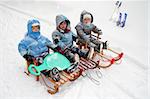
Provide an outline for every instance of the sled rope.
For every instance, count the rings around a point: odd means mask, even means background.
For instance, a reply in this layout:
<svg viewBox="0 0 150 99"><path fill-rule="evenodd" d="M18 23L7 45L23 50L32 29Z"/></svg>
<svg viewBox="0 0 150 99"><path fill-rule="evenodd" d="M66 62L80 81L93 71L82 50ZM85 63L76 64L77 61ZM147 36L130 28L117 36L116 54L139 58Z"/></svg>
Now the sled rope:
<svg viewBox="0 0 150 99"><path fill-rule="evenodd" d="M102 74L100 70L98 70L97 72L96 70L97 77L101 79L103 75ZM100 69L99 67L98 69Z"/></svg>
<svg viewBox="0 0 150 99"><path fill-rule="evenodd" d="M94 84L99 85L100 85L100 81L96 79L94 79L91 75L91 74L86 73L86 75Z"/></svg>

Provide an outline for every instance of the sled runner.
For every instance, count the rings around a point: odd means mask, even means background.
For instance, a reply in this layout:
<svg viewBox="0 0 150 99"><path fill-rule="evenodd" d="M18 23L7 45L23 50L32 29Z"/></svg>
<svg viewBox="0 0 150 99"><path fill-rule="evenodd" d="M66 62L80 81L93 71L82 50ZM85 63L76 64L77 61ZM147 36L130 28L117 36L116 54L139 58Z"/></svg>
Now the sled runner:
<svg viewBox="0 0 150 99"><path fill-rule="evenodd" d="M43 81L47 88L47 90L50 94L54 94L58 92L60 87L64 85L64 84L69 82L72 81L76 80L81 74L81 72L78 68L75 72L68 74L68 73L64 71L60 71L59 76L60 74L60 80L58 82L54 81L51 77L46 77L45 75L41 74L42 81ZM49 84L48 86L49 81L50 83L52 86L52 88Z"/></svg>
<svg viewBox="0 0 150 99"><path fill-rule="evenodd" d="M49 81L53 83L53 88L49 88L48 91L50 94L54 94L58 92L60 87L64 85L66 83L74 81L79 78L82 74L84 72L87 70L91 69L95 69L96 68L96 64L94 62L86 60L87 59L81 58L80 62L77 69L72 73L68 73L65 71L61 71L60 74L60 81L58 82L55 81L49 77L50 78L46 78L45 75L43 78L43 74L42 77L43 80L44 78L45 77L45 79L49 79ZM92 80L96 80L94 79L91 77Z"/></svg>
<svg viewBox="0 0 150 99"><path fill-rule="evenodd" d="M79 78L82 74L82 73L86 71L86 70L93 69L97 68L97 67L96 63L91 60L87 60L83 58L80 59L80 62L77 69L74 72L70 73L66 72L66 69L70 67L70 63L68 59L61 54L56 52L55 53L49 54L44 58L44 62L40 65L37 64L39 63L34 60L34 64L30 64L28 61L28 76L31 72L31 74L36 76L36 80L39 81L40 79L41 77L41 79L46 87L47 87L47 91L51 94L54 94L58 92L60 87L64 85L66 83L74 81ZM43 70L48 70L52 71L55 74L59 73L58 77L59 75L59 80L57 81L53 78L51 77L53 76L48 76L44 75ZM91 77L90 79L97 81ZM55 69L56 67L57 69L57 70ZM56 71L58 70L59 72ZM54 72L53 71L54 69Z"/></svg>
<svg viewBox="0 0 150 99"><path fill-rule="evenodd" d="M112 49L107 46L105 47L104 43L103 46L103 48L98 51L94 50L93 52L94 52L90 58L88 56L88 60L89 60L95 63L95 65L96 63L98 67L105 68L109 67L113 64L116 63L121 60L123 56L123 52L120 52L120 53ZM89 49L88 45L87 43L80 40L80 39L79 37L78 43L77 43L79 47L80 48ZM95 39L96 40L100 42L101 42L101 39L98 35L96 36L92 34L90 35L91 39L93 36ZM98 57L98 59L95 58ZM113 53L113 57L112 55Z"/></svg>
<svg viewBox="0 0 150 99"><path fill-rule="evenodd" d="M39 63L34 60L34 64L30 64L30 62L27 62L28 68L28 76L31 72L31 74L36 76L36 80L39 81L39 77L41 78L45 85L48 89L47 91L51 94L54 94L59 91L59 87L60 87L64 84L70 81L73 81L77 79L82 73L84 71L78 68L73 72L71 73L66 72L66 69L70 67L70 63L68 59L66 57L59 53L55 52L56 53L49 54L45 57L43 63L40 65L37 64ZM58 74L58 76L59 80L57 82L52 76L48 76L44 75L43 71L45 70L49 70L52 71L53 74ZM47 83L50 82L52 86L51 86ZM55 69L56 67L57 69L57 70ZM57 71L58 69L58 73Z"/></svg>

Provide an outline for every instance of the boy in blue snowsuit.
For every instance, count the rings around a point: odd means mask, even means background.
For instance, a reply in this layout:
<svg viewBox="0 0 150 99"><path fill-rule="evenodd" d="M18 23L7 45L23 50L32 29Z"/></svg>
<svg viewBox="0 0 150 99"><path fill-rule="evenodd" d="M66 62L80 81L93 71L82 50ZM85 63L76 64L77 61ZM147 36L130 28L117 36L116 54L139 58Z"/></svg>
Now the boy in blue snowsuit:
<svg viewBox="0 0 150 99"><path fill-rule="evenodd" d="M63 15L57 15L56 18L56 30L52 33L52 37L54 44L58 45L61 48L57 50L62 53L63 50L64 52L63 54L73 63L70 69L68 69L68 72L70 72L74 71L77 66L79 62L79 56L86 56L86 51L85 53L77 48L78 47L73 46L73 41L76 41L77 36L72 32L70 26L70 22L67 17L66 17Z"/></svg>
<svg viewBox="0 0 150 99"><path fill-rule="evenodd" d="M34 20L29 20L28 23L27 27L28 31L27 34L26 34L24 39L22 40L21 41L18 46L18 49L21 55L28 61L32 61L34 58L38 60L39 59L42 57L44 57L48 54L49 48L53 48L57 47L53 44L52 43L50 40L42 35L41 36L40 29L40 22L37 20L32 19Z"/></svg>
<svg viewBox="0 0 150 99"><path fill-rule="evenodd" d="M93 48L97 51L100 52L101 46L102 48L101 44L104 46L102 47L106 49L107 42L102 42L91 36L91 32L93 32L99 35L102 35L102 31L98 28L92 23L93 21L93 15L91 13L84 10L81 14L80 17L80 23L77 24L75 28L77 32L79 40L79 41L83 43L84 42L85 44L85 41L88 45L88 47Z"/></svg>
<svg viewBox="0 0 150 99"><path fill-rule="evenodd" d="M23 40L22 39L18 46L19 53L29 62L32 63L33 61L34 60L38 62L38 64L41 64L42 63L44 58L48 55L49 51L49 48L54 49L56 48L56 45L52 44L52 42L47 38L42 35L41 36L40 29L40 22L38 20L32 19L34 20L29 20L27 26L27 30L28 30ZM51 72L47 71L49 72L44 71L43 74L44 72L46 76L47 75Z"/></svg>

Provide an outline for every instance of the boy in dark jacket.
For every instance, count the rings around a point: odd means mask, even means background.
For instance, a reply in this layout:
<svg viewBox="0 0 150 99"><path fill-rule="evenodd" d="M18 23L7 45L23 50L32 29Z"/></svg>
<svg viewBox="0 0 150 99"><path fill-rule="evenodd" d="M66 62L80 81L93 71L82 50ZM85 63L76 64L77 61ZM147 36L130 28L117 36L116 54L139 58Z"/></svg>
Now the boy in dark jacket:
<svg viewBox="0 0 150 99"><path fill-rule="evenodd" d="M102 31L98 28L92 23L93 21L93 15L91 13L84 10L81 14L80 19L80 23L77 24L75 28L77 32L79 40L79 41L84 42L86 42L91 49L94 48L94 50L98 51L99 52L100 52L101 46L102 43L103 45L103 49L105 44L106 45L107 45L106 43L108 42L102 42L91 36L91 32L93 32L97 34L99 38L99 35L102 35Z"/></svg>

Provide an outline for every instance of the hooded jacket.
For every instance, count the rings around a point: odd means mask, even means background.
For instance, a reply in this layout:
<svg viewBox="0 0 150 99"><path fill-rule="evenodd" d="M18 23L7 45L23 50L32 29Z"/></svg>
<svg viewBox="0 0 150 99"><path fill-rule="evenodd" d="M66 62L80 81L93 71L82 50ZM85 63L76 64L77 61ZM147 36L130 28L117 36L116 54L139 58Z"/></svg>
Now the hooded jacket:
<svg viewBox="0 0 150 99"><path fill-rule="evenodd" d="M52 38L54 43L60 47L62 49L63 49L67 48L72 47L73 43L73 37L77 37L76 36L71 30L70 26L70 22L67 17L66 17L63 15L57 15L56 18L56 29L52 34ZM68 30L64 31L59 28L59 26L62 22L66 21L67 25L67 28L66 29ZM59 42L56 42L56 38L58 41Z"/></svg>
<svg viewBox="0 0 150 99"><path fill-rule="evenodd" d="M23 40L22 39L18 46L19 53L23 56L26 55L24 54L30 55L34 57L38 57L39 56L43 53L48 51L48 47L53 47L53 45L51 41L47 38L41 35L40 31L38 32L33 32L32 29L32 25L35 24L39 24L40 26L40 22L37 20L36 20L32 19L34 20L29 20L27 26L27 30L28 30Z"/></svg>
<svg viewBox="0 0 150 99"><path fill-rule="evenodd" d="M102 33L100 29L96 27L93 23L93 16L90 12L84 11L83 11L80 16L80 23L77 24L75 28L80 39L81 38L85 40L90 39L89 37L90 37L91 32L98 33L96 34L102 35ZM91 15L91 24L87 25L84 25L83 23L83 19L84 15L87 15L85 14Z"/></svg>

